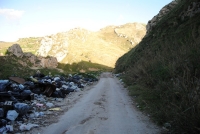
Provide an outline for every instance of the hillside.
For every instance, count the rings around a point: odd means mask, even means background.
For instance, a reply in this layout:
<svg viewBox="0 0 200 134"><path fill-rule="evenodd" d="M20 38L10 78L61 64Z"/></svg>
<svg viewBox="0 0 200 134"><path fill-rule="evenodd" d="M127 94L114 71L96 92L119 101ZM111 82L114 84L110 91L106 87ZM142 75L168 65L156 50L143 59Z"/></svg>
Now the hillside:
<svg viewBox="0 0 200 134"><path fill-rule="evenodd" d="M52 66L58 65L57 68L65 71L65 73L85 72L98 71L108 71L112 70L117 59L132 48L142 39L146 32L145 25L138 23L130 23L120 26L108 26L104 28L97 32L92 32L85 29L79 28L72 29L66 32L59 33L43 37L36 37L22 38L15 42L0 42L0 60L3 64L0 68L1 72L0 74L0 78L7 78L8 76L15 75L22 77L25 77L35 72L34 68L35 69L39 69L44 72L45 71L41 68L45 68L47 74L49 69L49 71L59 73L57 69L51 70ZM24 56L16 57L6 55L8 49L16 43L20 45L21 51L12 50L18 52L18 54ZM55 57L59 63L57 64L54 57Z"/></svg>
<svg viewBox="0 0 200 134"><path fill-rule="evenodd" d="M117 60L115 68L117 73L123 73L122 78L127 85L131 95L133 96L138 103L138 107L148 113L153 118L155 122L163 126L170 133L191 133L195 134L200 133L200 89L199 91L200 80L200 21L199 17L200 13L200 2L197 0L178 0L172 2L164 7L152 20L150 20L147 26L147 33L139 44Z"/></svg>
<svg viewBox="0 0 200 134"><path fill-rule="evenodd" d="M5 54L8 48L14 44L14 42L8 42L0 41L0 56L6 55Z"/></svg>
<svg viewBox="0 0 200 134"><path fill-rule="evenodd" d="M108 26L102 29L97 32L92 32L85 29L79 28L72 29L66 32L58 33L54 35L51 35L43 37L35 38L37 37L25 38L20 39L16 42L22 47L23 52L31 52L39 56L52 56L57 58L58 62L65 64L70 64L77 63L82 61L87 62L95 63L110 67L114 67L116 60L121 56L132 48L139 43L146 33L146 29L144 24L136 23L129 23L124 25L118 26Z"/></svg>

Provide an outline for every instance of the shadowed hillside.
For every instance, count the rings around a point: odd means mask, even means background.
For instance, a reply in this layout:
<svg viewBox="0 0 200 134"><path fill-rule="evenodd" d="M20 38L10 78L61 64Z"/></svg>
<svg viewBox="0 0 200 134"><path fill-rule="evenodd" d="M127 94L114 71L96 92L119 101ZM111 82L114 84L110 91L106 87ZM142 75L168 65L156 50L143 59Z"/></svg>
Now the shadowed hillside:
<svg viewBox="0 0 200 134"><path fill-rule="evenodd" d="M95 63L93 63L85 61L82 61L78 63L69 64L65 64L59 63L58 68L64 70L66 72L70 72L74 73L78 72L82 73L89 72L99 72L108 71L112 71L113 69L113 68L102 65Z"/></svg>
<svg viewBox="0 0 200 134"><path fill-rule="evenodd" d="M6 53L8 48L14 44L14 42L8 42L0 41L0 56L6 55L4 54Z"/></svg>
<svg viewBox="0 0 200 134"><path fill-rule="evenodd" d="M32 65L26 57L19 58L15 56L0 56L0 60L1 64L0 69L0 79L7 79L11 76L17 76L23 78L29 78L29 77L34 75L38 69L39 71L46 75L47 75L50 73L52 75L66 75L76 73L96 73L104 71L112 71L112 68L102 65L84 61L80 62L81 63L66 64L59 63L58 67L56 68L51 68L33 67ZM24 62L21 62L22 61Z"/></svg>
<svg viewBox="0 0 200 134"><path fill-rule="evenodd" d="M200 92L199 88L200 82L200 21L199 17L200 15L200 4L198 0L179 0L173 6L168 13L159 18L153 17L158 20L156 23L148 22L154 24L149 29L148 33L137 46L117 60L116 65L116 73L124 72L125 73L122 77L124 81L128 86L131 95L134 96L140 109L148 112L158 124L163 125L169 133L200 133ZM165 7L171 7L171 5L169 5Z"/></svg>
<svg viewBox="0 0 200 134"><path fill-rule="evenodd" d="M54 68L36 68L32 67L32 65L26 57L20 58L19 58L15 56L0 56L0 64L1 62L0 71L0 79L8 79L8 77L12 76L16 76L24 78L28 78L36 73L37 70L39 70L45 74L47 75L50 71L52 75L58 74L56 75L65 74L67 73L60 72L58 69Z"/></svg>

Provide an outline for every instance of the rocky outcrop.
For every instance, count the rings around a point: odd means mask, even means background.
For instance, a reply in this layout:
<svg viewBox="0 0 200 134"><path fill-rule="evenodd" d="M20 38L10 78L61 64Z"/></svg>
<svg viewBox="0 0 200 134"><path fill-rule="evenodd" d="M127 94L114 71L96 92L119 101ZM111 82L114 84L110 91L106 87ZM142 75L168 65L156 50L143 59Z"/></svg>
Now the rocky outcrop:
<svg viewBox="0 0 200 134"><path fill-rule="evenodd" d="M23 57L23 53L24 54L19 44L13 44L12 46L8 48L8 51L9 53L14 55L18 57Z"/></svg>
<svg viewBox="0 0 200 134"><path fill-rule="evenodd" d="M195 14L200 13L200 2L191 2L191 3L187 8L186 10L182 11L180 15L178 16L182 19L180 20L183 20L188 17L190 17L190 18L194 16Z"/></svg>
<svg viewBox="0 0 200 134"><path fill-rule="evenodd" d="M68 43L65 38L66 37L59 37L62 35L54 35L50 36L47 36L43 38L42 39L40 43L41 45L39 49L36 53L38 56L42 56L44 57L48 56L52 56L57 58L58 62L62 61L66 56L68 51L67 50Z"/></svg>
<svg viewBox="0 0 200 134"><path fill-rule="evenodd" d="M177 2L176 1L172 1L172 2L163 7L156 16L155 16L150 20L149 20L147 25L146 26L147 34L151 31L154 26L161 20L163 16L169 13L177 4Z"/></svg>
<svg viewBox="0 0 200 134"><path fill-rule="evenodd" d="M52 38L50 37L52 36L48 36L44 37L41 41L41 45L38 51L37 50L37 55L45 57L48 56L48 52L51 50L54 43Z"/></svg>
<svg viewBox="0 0 200 134"><path fill-rule="evenodd" d="M147 33L149 33L157 23L161 20L163 16L169 13L178 3L177 1L172 1L172 2L162 8L158 14L151 19L148 23L146 27ZM187 18L190 18L194 16L195 14L200 13L200 2L191 2L189 6L179 14L177 18L178 18L183 21L184 20ZM175 21L174 20L173 25L178 23Z"/></svg>
<svg viewBox="0 0 200 134"><path fill-rule="evenodd" d="M45 67L50 68L48 67L56 68L58 65L57 58L53 57L43 58L43 56L40 60L40 65L43 67Z"/></svg>
<svg viewBox="0 0 200 134"><path fill-rule="evenodd" d="M33 64L34 67L38 67L49 68L56 68L58 66L58 62L56 57L48 57L50 56L46 57L43 57L39 56L39 57L32 54L30 57L30 55L28 56L27 57L30 63Z"/></svg>
<svg viewBox="0 0 200 134"><path fill-rule="evenodd" d="M122 38L126 38L128 42L131 42L129 43L133 45L133 46L139 43L146 33L146 31L145 24L137 23L130 23L120 26L119 26L114 29L115 34L117 34L117 36Z"/></svg>
<svg viewBox="0 0 200 134"><path fill-rule="evenodd" d="M56 68L58 66L58 62L56 57L47 56L49 57L36 56L33 54L29 52L23 53L23 52L19 44L16 44L12 45L10 48L9 46L8 52L12 55L14 55L18 57L22 58L22 57L28 60L28 62L29 62L35 67L51 68ZM25 67L25 63L26 62L22 61L22 59L19 59L20 64L24 65Z"/></svg>

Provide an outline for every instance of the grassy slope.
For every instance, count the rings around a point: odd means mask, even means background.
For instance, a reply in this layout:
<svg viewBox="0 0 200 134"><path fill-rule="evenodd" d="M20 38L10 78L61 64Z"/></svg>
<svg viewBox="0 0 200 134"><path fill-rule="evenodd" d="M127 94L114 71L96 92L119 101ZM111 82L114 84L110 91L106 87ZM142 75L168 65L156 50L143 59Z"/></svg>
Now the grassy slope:
<svg viewBox="0 0 200 134"><path fill-rule="evenodd" d="M4 79L8 79L8 77L13 76L17 76L23 78L28 78L36 73L36 71L35 69L31 69L30 67L31 63L30 64L26 58L18 58L14 56L0 56L0 64L1 62L0 71L0 80ZM62 73L56 69L45 68L41 69L43 68L37 70L40 70L43 74L48 75L50 71L52 75L61 75L65 73ZM24 64L21 64L22 63Z"/></svg>
<svg viewBox="0 0 200 134"><path fill-rule="evenodd" d="M101 59L101 57L103 57L105 52L101 52L104 51L106 51L103 44L99 42L101 42L101 40L99 40L95 33L88 33L88 31L82 30L84 31L77 30L73 30L73 34L67 35L67 39L69 44L70 44L67 49L68 53L67 55L62 61L59 65L58 68L60 68L66 71L71 72L76 72L81 70L84 71L90 71L89 68L94 68L98 70L109 70L112 68L108 67L107 68L107 64L103 64L102 61L106 61L106 59L109 60L109 58L103 58L104 60Z"/></svg>
<svg viewBox="0 0 200 134"><path fill-rule="evenodd" d="M14 42L0 42L0 55L5 55L6 53L8 48L14 44L16 43Z"/></svg>
<svg viewBox="0 0 200 134"><path fill-rule="evenodd" d="M85 73L86 72L92 72L97 71L95 72L104 71L112 71L113 69L109 67L95 63L88 62L84 61L82 61L82 62L70 64L65 64L59 63L58 68L59 68L66 71L67 72L73 72L71 73L81 72Z"/></svg>
<svg viewBox="0 0 200 134"><path fill-rule="evenodd" d="M21 38L17 41L18 45L19 43L23 51L24 52L30 52L34 54L36 54L36 52L39 48L40 46L40 42L42 38L40 37L30 37L28 38Z"/></svg>
<svg viewBox="0 0 200 134"><path fill-rule="evenodd" d="M82 29L75 29L68 32L68 37L67 39L69 44L68 49L68 54L64 60L63 59L62 63L71 63L84 61L91 62L104 65L106 66L113 67L117 59L125 53L131 48L134 47L127 40L127 39L120 37L119 38L115 32L114 34L114 28L115 30L116 26L109 26L105 28L104 28L97 32L90 32L86 30ZM143 32L143 36L139 35L143 38L144 34Z"/></svg>
<svg viewBox="0 0 200 134"><path fill-rule="evenodd" d="M0 42L0 55L5 55L8 48L14 44L20 44L21 48L22 48L23 52L30 52L34 54L35 54L38 49L40 46L41 37L31 37L29 38L20 38L18 41L14 42Z"/></svg>
<svg viewBox="0 0 200 134"><path fill-rule="evenodd" d="M171 133L200 133L200 92L199 88L200 70L200 23L199 14L197 14L191 18L187 18L182 22L178 17L179 14L188 7L192 1L198 1L196 0L184 0L176 6L170 13L163 17L163 18L151 32L134 48L123 56L119 58L116 64L116 72L125 72L124 80L129 87L130 94L136 97L136 101L139 103L141 110L148 111L156 122L162 125L166 123L172 125L169 128ZM171 25L176 21L178 25Z"/></svg>

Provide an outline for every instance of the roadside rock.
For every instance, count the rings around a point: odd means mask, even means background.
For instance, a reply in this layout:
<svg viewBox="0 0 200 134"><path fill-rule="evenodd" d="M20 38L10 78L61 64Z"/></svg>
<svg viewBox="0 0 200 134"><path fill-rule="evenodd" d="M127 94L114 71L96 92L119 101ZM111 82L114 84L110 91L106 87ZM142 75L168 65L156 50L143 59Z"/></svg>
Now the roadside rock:
<svg viewBox="0 0 200 134"><path fill-rule="evenodd" d="M58 66L58 62L56 57L49 57L45 58L41 58L40 62L41 60L40 64L42 67L46 67L49 68L47 67L56 68Z"/></svg>
<svg viewBox="0 0 200 134"><path fill-rule="evenodd" d="M34 64L32 65L36 67L51 68L56 68L58 66L58 62L56 57L48 56L49 57L36 56L33 54L29 52L23 53L23 52L19 44L16 44L12 45L10 48L9 46L8 52L10 52L10 54L14 55L21 58L24 57L22 58L27 58L30 62L30 63ZM24 66L25 66L25 62L24 62L21 60L17 61L19 62Z"/></svg>
<svg viewBox="0 0 200 134"><path fill-rule="evenodd" d="M25 58L26 57L30 57L34 55L30 52L28 52L24 53Z"/></svg>
<svg viewBox="0 0 200 134"><path fill-rule="evenodd" d="M18 57L23 57L23 53L24 54L19 44L13 44L12 46L8 48L8 52L9 52L14 55Z"/></svg>

